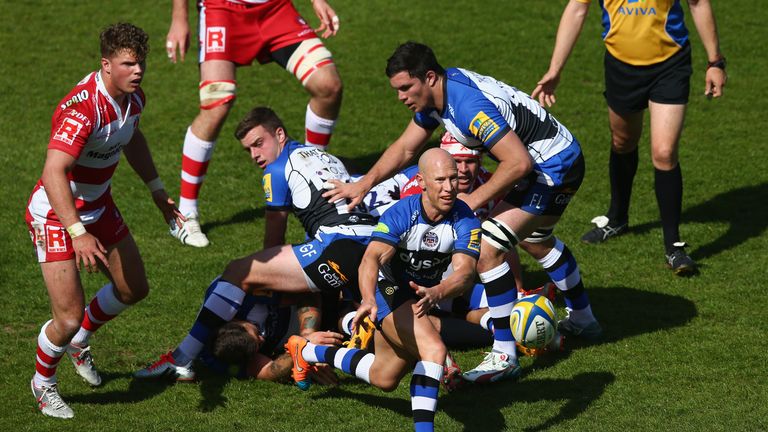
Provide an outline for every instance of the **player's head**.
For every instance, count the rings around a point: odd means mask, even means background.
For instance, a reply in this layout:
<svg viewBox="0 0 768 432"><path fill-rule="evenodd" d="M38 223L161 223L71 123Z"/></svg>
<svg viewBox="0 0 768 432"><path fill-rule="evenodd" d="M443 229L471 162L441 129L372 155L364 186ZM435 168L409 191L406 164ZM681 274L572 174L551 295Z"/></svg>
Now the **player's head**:
<svg viewBox="0 0 768 432"><path fill-rule="evenodd" d="M453 157L456 162L458 174L458 189L459 193L470 193L481 168L481 155L480 151L473 149L469 149L456 140L450 133L446 131L441 138L440 148L448 152Z"/></svg>
<svg viewBox="0 0 768 432"><path fill-rule="evenodd" d="M449 153L439 148L433 148L424 152L418 162L419 172L418 177L420 186L422 190L422 204L428 213L432 210L436 211L438 215L446 215L454 205L458 190L458 174L455 161Z"/></svg>
<svg viewBox="0 0 768 432"><path fill-rule="evenodd" d="M399 46L387 61L386 74L390 80L390 84L398 93L398 99L414 112L419 112L426 108L435 106L433 92L443 91L438 85L445 73L445 69L439 64L433 52L428 46L415 42L409 41Z"/></svg>
<svg viewBox="0 0 768 432"><path fill-rule="evenodd" d="M125 23L119 23L106 27L100 34L101 62L105 86L110 95L117 97L134 92L139 88L146 65L145 60L149 50L148 35L141 29L131 24Z"/></svg>
<svg viewBox="0 0 768 432"><path fill-rule="evenodd" d="M213 337L211 345L214 356L220 360L232 364L243 364L254 355L258 352L265 339L259 332L258 327L253 323L246 321L235 320L230 322L219 328Z"/></svg>
<svg viewBox="0 0 768 432"><path fill-rule="evenodd" d="M256 107L247 114L237 126L234 135L240 142L244 150L248 151L252 160L263 169L269 164L276 160L288 139L287 131L282 121L273 110L267 107Z"/></svg>

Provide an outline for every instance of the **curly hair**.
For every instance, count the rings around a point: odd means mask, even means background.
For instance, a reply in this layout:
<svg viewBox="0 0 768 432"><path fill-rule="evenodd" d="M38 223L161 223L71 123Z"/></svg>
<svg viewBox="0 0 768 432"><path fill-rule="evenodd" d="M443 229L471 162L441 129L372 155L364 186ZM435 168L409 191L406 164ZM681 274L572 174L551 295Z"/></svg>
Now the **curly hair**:
<svg viewBox="0 0 768 432"><path fill-rule="evenodd" d="M101 56L104 58L110 58L125 50L134 54L139 61L143 61L149 52L148 35L140 28L128 23L117 23L107 27L101 32L100 37Z"/></svg>

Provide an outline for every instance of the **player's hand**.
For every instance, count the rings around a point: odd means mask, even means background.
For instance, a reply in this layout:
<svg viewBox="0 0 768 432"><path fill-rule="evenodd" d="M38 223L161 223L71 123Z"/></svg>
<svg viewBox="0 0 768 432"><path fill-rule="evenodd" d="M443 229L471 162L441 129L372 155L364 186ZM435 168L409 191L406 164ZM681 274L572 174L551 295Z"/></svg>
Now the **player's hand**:
<svg viewBox="0 0 768 432"><path fill-rule="evenodd" d="M471 200L470 195L471 194L463 193L463 192L457 194L457 199L461 200L462 201L470 207L473 211L477 209L473 206L472 198Z"/></svg>
<svg viewBox="0 0 768 432"><path fill-rule="evenodd" d="M727 75L724 69L713 67L707 69L705 77L705 95L709 98L717 98L723 96L723 89L727 81Z"/></svg>
<svg viewBox="0 0 768 432"><path fill-rule="evenodd" d="M80 263L82 262L84 268L90 273L99 272L97 258L107 269L109 266L106 256L107 251L98 239L90 233L87 232L72 239L73 248L75 252L75 263L79 272L81 269Z"/></svg>
<svg viewBox="0 0 768 432"><path fill-rule="evenodd" d="M178 209L173 200L169 197L163 188L152 193L152 197L155 204L162 213L167 224L174 220L175 220L178 225L182 225L186 219Z"/></svg>
<svg viewBox="0 0 768 432"><path fill-rule="evenodd" d="M362 182L345 183L336 179L332 179L325 182L324 187L327 191L322 195L330 202L335 204L337 201L346 199L348 203L348 209L350 211L360 203L365 195L368 191L365 186L360 183Z"/></svg>
<svg viewBox="0 0 768 432"><path fill-rule="evenodd" d="M323 345L340 346L344 338L342 334L330 331L318 331L310 334L306 337L310 342L316 345Z"/></svg>
<svg viewBox="0 0 768 432"><path fill-rule="evenodd" d="M363 299L361 303L356 312L355 316L351 322L352 333L354 334L357 330L359 323L367 316L375 323L376 321L378 309L375 299Z"/></svg>
<svg viewBox="0 0 768 432"><path fill-rule="evenodd" d="M434 307L435 307L442 298L441 293L438 287L426 287L419 285L410 280L409 285L421 298L416 304L416 317L420 318L426 315Z"/></svg>
<svg viewBox="0 0 768 432"><path fill-rule="evenodd" d="M309 376L313 382L313 383L317 383L322 385L337 386L339 381L338 377L332 368L326 364L321 363L313 364L309 371Z"/></svg>
<svg viewBox="0 0 768 432"><path fill-rule="evenodd" d="M552 105L556 103L555 91L560 81L560 73L548 72L539 80L536 87L531 94L531 98L538 99L541 106L551 107Z"/></svg>
<svg viewBox="0 0 768 432"><path fill-rule="evenodd" d="M177 48L181 61L184 61L187 52L189 48L189 24L185 20L177 19L173 19L168 33L166 39L166 50L169 60L173 63L177 63Z"/></svg>
<svg viewBox="0 0 768 432"><path fill-rule="evenodd" d="M339 17L325 0L313 0L312 3L314 10L321 23L320 27L314 31L323 38L327 38L336 35L339 29Z"/></svg>

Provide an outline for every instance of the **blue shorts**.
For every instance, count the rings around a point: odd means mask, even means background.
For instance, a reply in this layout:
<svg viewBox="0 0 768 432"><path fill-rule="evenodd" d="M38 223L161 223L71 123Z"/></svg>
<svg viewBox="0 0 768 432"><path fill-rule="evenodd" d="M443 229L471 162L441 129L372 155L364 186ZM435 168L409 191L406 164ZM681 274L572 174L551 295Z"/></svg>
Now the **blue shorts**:
<svg viewBox="0 0 768 432"><path fill-rule="evenodd" d="M360 299L358 283L358 268L371 236L361 236L336 233L326 233L318 232L318 238L291 247L305 273L311 290L315 292L325 292L342 290L353 299Z"/></svg>

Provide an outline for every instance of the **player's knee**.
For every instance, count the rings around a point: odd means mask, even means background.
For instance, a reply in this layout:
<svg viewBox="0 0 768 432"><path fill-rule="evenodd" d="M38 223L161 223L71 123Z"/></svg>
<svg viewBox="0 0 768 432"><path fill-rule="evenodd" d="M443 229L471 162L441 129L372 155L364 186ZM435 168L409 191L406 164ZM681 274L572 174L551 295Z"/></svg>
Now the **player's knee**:
<svg viewBox="0 0 768 432"><path fill-rule="evenodd" d="M398 388L399 384L399 379L396 377L387 376L389 377L380 377L375 382L372 378L371 382L374 386L385 392L393 392Z"/></svg>
<svg viewBox="0 0 768 432"><path fill-rule="evenodd" d="M333 68L326 68L328 72L332 70L335 71L326 73L322 72L315 75L306 86L307 90L313 98L334 104L341 101L343 90L343 85L340 78Z"/></svg>
<svg viewBox="0 0 768 432"><path fill-rule="evenodd" d="M83 312L79 314L75 314L67 316L55 318L54 321L54 328L61 338L70 339L79 331L83 318Z"/></svg>
<svg viewBox="0 0 768 432"><path fill-rule="evenodd" d="M210 80L201 82L199 87L200 107L201 111L209 111L212 113L218 113L225 116L234 103L236 96L236 82L233 80Z"/></svg>
<svg viewBox="0 0 768 432"><path fill-rule="evenodd" d="M320 70L326 66L333 65L332 55L319 38L314 38L304 41L299 44L291 55L284 68L296 76L303 86L307 87L310 80ZM338 82L338 86L337 90L340 94L341 88L341 84L337 74L334 69L333 74Z"/></svg>
<svg viewBox="0 0 768 432"><path fill-rule="evenodd" d="M674 169L678 162L677 152L675 148L669 147L670 148L658 149L654 149L652 153L652 162L654 166L658 169L663 170L669 170Z"/></svg>
<svg viewBox="0 0 768 432"><path fill-rule="evenodd" d="M483 240L502 254L514 248L519 242L518 236L507 224L500 220L493 218L488 218L481 224Z"/></svg>

